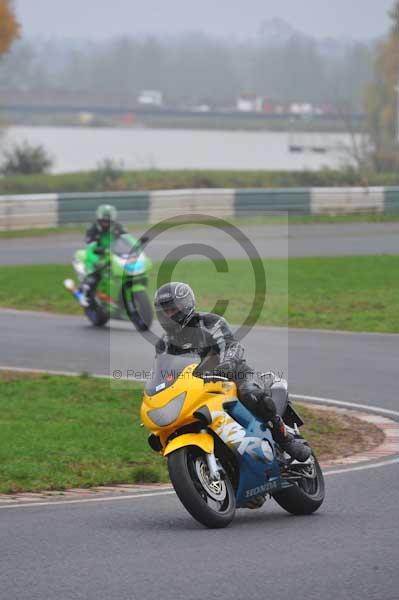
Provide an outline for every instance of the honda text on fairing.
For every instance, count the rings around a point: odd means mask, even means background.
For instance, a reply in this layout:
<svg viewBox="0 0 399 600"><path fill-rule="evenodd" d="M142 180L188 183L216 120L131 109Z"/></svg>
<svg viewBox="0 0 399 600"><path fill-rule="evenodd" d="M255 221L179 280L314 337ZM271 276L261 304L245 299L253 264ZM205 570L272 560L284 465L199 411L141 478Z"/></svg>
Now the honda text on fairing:
<svg viewBox="0 0 399 600"><path fill-rule="evenodd" d="M150 259L145 254L142 247L146 239L137 240L129 234L124 234L115 239L108 250L104 251L100 267L101 277L93 295L89 297L88 306L84 308L84 312L94 326L104 326L110 318L121 319L130 319L138 330L144 331L150 327L153 319L153 310L147 294L148 273L152 266ZM73 261L73 266L80 284L86 279L86 253L91 250L89 246L76 252ZM65 286L79 301L80 295L80 289L71 278L64 281Z"/></svg>
<svg viewBox="0 0 399 600"><path fill-rule="evenodd" d="M167 458L170 478L178 497L187 510L197 521L210 528L225 527L233 520L236 508L260 508L269 495L288 512L299 515L311 514L320 507L324 499L324 477L313 451L306 462L301 463L289 457L274 441L268 426L255 418L237 398L236 384L213 373L202 372L200 356L194 354L181 356L161 354L156 357L152 378L146 383L141 410L142 423L151 431L149 442L151 448ZM285 380L270 373L263 376L268 379L278 412L290 427L294 435L300 438L299 428L304 423L291 405Z"/></svg>

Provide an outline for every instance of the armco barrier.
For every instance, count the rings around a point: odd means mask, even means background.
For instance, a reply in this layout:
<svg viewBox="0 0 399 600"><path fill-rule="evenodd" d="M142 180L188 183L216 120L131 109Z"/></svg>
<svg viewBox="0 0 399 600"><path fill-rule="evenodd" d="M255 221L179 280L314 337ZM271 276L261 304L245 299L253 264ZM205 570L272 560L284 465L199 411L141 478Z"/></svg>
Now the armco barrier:
<svg viewBox="0 0 399 600"><path fill-rule="evenodd" d="M234 206L235 207L234 214L236 217L248 215L265 214L269 214L275 212L290 212L294 214L310 214L310 207L311 189L292 188L294 189L286 188L288 189L246 189L236 190Z"/></svg>
<svg viewBox="0 0 399 600"><path fill-rule="evenodd" d="M114 205L118 210L120 220L124 222L149 222L149 192L111 192L109 193L80 193L59 194L58 199L58 225L81 223L87 223L93 220L95 215L96 209L100 204L108 203Z"/></svg>
<svg viewBox="0 0 399 600"><path fill-rule="evenodd" d="M385 188L385 197L384 212L387 214L399 214L399 188Z"/></svg>
<svg viewBox="0 0 399 600"><path fill-rule="evenodd" d="M185 214L194 215L204 214L208 216L221 217L230 217L234 215L234 199L235 191L227 189L194 189L192 190L179 190L152 192L150 196L150 223L157 223L165 219L175 217L179 217Z"/></svg>
<svg viewBox="0 0 399 600"><path fill-rule="evenodd" d="M384 213L384 188L375 188L313 188L311 191L311 214L320 215L326 214L333 215L357 213Z"/></svg>
<svg viewBox="0 0 399 600"><path fill-rule="evenodd" d="M115 205L118 210L120 220L125 223L156 223L164 219L189 214L203 214L211 216L224 217L260 216L276 213L305 214L343 214L372 212L390 214L399 213L399 188L352 188L242 189L238 190L226 189L201 189L143 192L123 192L54 194L10 196L0 196L0 229L21 229L33 227L54 227L67 224L87 224L95 219L95 210L99 204L108 203Z"/></svg>
<svg viewBox="0 0 399 600"><path fill-rule="evenodd" d="M34 195L0 196L0 229L5 230L11 230L41 227L55 227L57 224L57 218L58 194L48 194L38 195Z"/></svg>

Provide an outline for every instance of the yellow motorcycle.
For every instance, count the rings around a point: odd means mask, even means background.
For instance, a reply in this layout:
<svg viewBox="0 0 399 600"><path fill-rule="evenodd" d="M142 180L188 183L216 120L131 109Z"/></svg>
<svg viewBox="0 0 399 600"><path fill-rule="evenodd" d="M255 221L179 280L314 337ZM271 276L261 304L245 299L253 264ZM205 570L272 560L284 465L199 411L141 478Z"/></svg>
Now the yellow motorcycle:
<svg viewBox="0 0 399 600"><path fill-rule="evenodd" d="M210 528L227 527L234 517L236 508L260 508L268 496L273 497L281 507L293 514L311 514L320 507L324 499L324 477L314 452L304 464L294 461L274 442L268 426L254 417L238 400L236 385L223 377L204 371L198 354L180 355L160 354L156 359L151 379L146 383L141 410L141 421L152 432L148 440L152 449L167 458L170 480L182 504L197 521ZM300 438L299 429L303 422L289 401L286 381L271 374L265 374L271 381L272 396L278 411L296 436Z"/></svg>

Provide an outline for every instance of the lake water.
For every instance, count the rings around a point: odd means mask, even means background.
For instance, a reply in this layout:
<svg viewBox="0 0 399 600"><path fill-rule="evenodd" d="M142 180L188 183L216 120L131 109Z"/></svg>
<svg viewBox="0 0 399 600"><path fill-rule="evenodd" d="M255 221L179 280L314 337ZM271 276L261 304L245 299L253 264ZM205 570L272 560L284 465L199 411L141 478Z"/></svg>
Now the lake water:
<svg viewBox="0 0 399 600"><path fill-rule="evenodd" d="M332 168L340 167L349 161L350 136L343 134L296 134L269 132L157 129L138 129L20 126L8 128L1 144L4 149L25 140L33 144L42 144L54 159L54 173L95 169L98 163L107 158L122 162L126 169L205 169L286 170L319 169L325 166ZM300 153L289 152L290 144L303 144L308 149ZM328 150L324 153L313 152L310 147L326 146Z"/></svg>

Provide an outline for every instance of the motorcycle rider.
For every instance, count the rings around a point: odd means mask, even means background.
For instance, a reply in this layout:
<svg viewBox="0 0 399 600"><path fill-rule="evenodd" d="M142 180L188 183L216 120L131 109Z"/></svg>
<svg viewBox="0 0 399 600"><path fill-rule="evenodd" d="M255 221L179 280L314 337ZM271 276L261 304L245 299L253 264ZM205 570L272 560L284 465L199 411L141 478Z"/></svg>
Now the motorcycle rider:
<svg viewBox="0 0 399 600"><path fill-rule="evenodd" d="M161 286L155 294L154 304L157 317L165 333L156 346L156 355L165 352L172 354L180 354L195 352L199 354L207 367L215 373L226 376L236 383L239 399L248 410L258 418L269 425L275 442L294 459L304 463L310 456L311 451L309 446L303 441L294 437L287 429L281 417L277 415L270 388L243 359L244 349L236 340L228 324L224 318L212 313L196 313L195 295L189 285L181 282L173 282Z"/></svg>
<svg viewBox="0 0 399 600"><path fill-rule="evenodd" d="M103 265L102 259L114 240L126 232L122 225L117 222L117 211L115 207L111 205L100 205L96 211L96 221L86 230L86 244L88 244L86 255L85 269L87 274L79 289L80 293L78 297L81 306L88 307L90 303L90 299L93 295L101 277L101 269Z"/></svg>

